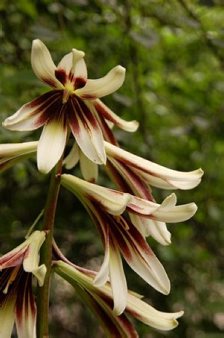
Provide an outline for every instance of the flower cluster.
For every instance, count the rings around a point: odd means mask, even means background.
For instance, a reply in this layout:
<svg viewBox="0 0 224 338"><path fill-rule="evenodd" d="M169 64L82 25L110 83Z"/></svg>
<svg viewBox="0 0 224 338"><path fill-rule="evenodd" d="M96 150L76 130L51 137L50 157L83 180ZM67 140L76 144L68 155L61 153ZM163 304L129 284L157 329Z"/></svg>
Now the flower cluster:
<svg viewBox="0 0 224 338"><path fill-rule="evenodd" d="M33 40L31 59L32 68L37 77L46 84L50 86L51 90L21 107L18 111L3 122L3 126L11 130L28 131L43 127L39 141L0 145L0 171L6 170L22 159L37 154L37 166L41 173L47 174L59 163L63 164L65 170L60 177L61 185L73 193L81 202L98 229L104 248L104 258L99 271L91 271L74 264L65 258L55 243L53 243L55 258L52 271L58 274L74 286L81 298L96 314L109 337L139 337L127 315L128 314L159 330L169 330L177 326L177 320L184 312L166 313L158 311L143 301L137 293L129 292L122 259L148 284L162 294L168 294L170 290L170 281L163 266L150 247L148 237L150 236L162 245L170 245L171 235L166 224L186 221L195 214L197 207L195 203L177 205L177 197L173 192L159 204L154 199L152 189L157 188L168 190L185 190L195 188L200 182L204 171L200 169L189 172L182 172L170 169L137 156L121 148L112 129L113 125L129 132L134 132L139 127L136 121L125 121L119 117L102 102L101 98L117 90L124 83L125 69L121 66L116 66L103 77L96 80L88 79L84 52L74 49L63 57L56 67L47 48L40 40ZM19 337L36 337L36 308L32 288L32 276L36 277L41 287L44 283L46 265L39 266L39 250L45 238L45 231L35 230L23 244L0 258L0 318L5 320L0 329L0 336L9 337L15 320ZM118 190L106 188L97 184L99 164L103 167ZM82 178L66 172L72 169L79 161ZM64 152L72 135L76 139L68 155L64 158Z"/></svg>

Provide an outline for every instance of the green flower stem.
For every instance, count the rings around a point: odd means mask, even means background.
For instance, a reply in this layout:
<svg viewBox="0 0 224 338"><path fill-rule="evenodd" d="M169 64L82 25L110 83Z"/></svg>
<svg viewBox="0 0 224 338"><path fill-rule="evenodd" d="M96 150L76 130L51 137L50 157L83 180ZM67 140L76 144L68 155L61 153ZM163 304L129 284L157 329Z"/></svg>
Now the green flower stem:
<svg viewBox="0 0 224 338"><path fill-rule="evenodd" d="M48 320L49 304L50 278L51 274L52 254L52 245L54 224L55 216L57 205L58 197L60 186L60 180L62 164L62 160L60 160L52 172L48 194L46 202L44 215L43 226L43 230L47 231L46 239L41 249L40 258L41 264L45 264L47 271L45 278L44 284L42 287L38 287L37 294L37 338L48 338L49 336Z"/></svg>

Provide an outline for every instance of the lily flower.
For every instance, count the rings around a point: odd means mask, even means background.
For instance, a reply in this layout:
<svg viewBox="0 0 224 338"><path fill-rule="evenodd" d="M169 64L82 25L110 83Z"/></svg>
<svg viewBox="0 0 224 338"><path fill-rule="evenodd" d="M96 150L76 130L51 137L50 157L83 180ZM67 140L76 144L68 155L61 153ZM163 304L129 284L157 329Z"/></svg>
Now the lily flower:
<svg viewBox="0 0 224 338"><path fill-rule="evenodd" d="M84 205L95 223L100 233L105 249L105 254L103 263L95 279L96 285L100 286L105 284L109 276L112 289L114 301L114 311L118 314L122 313L126 305L127 297L127 287L126 280L123 269L121 254L132 269L150 285L163 294L168 294L170 290L170 283L166 273L162 265L157 258L140 232L130 221L125 219L121 214L125 211L128 206L137 210L138 206L133 207L133 198L128 194L106 188L84 181L72 175L63 174L61 177L61 184L76 195Z"/></svg>
<svg viewBox="0 0 224 338"><path fill-rule="evenodd" d="M22 143L1 144L0 145L0 172L6 170L17 162L31 154L35 152L36 152L37 146L37 142L26 142Z"/></svg>
<svg viewBox="0 0 224 338"><path fill-rule="evenodd" d="M9 117L3 122L3 126L11 130L26 131L44 127L39 141L37 151L37 161L39 170L47 174L55 165L61 157L65 147L68 134L70 130L79 146L87 157L95 163L101 164L106 163L106 156L104 147L103 136L99 122L103 119L110 121L122 128L133 132L138 126L136 121L127 122L121 119L106 107L98 98L108 95L117 90L123 83L125 76L125 69L121 66L116 66L103 77L96 80L88 79L86 65L84 59L84 52L74 49L63 57L56 67L47 48L41 40L35 39L32 44L31 63L34 72L39 79L52 87L52 90L44 94L30 102L22 106L16 113Z"/></svg>
<svg viewBox="0 0 224 338"><path fill-rule="evenodd" d="M105 147L108 160L106 168L108 173L111 178L121 190L137 196L146 200L154 202L154 198L151 191L151 186L166 189L181 189L183 190L192 189L200 183L203 171L199 169L189 172L181 172L167 168L152 162L130 153L110 143L105 142ZM130 217L133 222L144 236L151 236L161 244L163 245L167 245L171 243L171 235L167 228L164 219L162 220L155 217L143 218L132 214ZM193 216L196 210L196 205L191 203L185 206L174 207L176 211L180 212L179 217L173 208L176 202L174 197L168 199L160 205L164 207L167 203L167 210L169 210L171 218L165 220L168 222L177 222L185 220ZM180 214L182 214L183 208L187 215L181 219Z"/></svg>
<svg viewBox="0 0 224 338"><path fill-rule="evenodd" d="M43 285L46 272L46 265L39 265L39 250L45 239L46 235L44 231L35 231L21 244L0 258L0 323L0 337L5 338L10 338L15 321L16 324L17 332L19 338L36 338L36 306L32 290L32 275L36 278L40 286Z"/></svg>
<svg viewBox="0 0 224 338"><path fill-rule="evenodd" d="M174 329L178 324L177 319L183 315L183 311L172 313L160 312L142 300L142 297L136 293L128 291L127 298L127 304L123 313L118 316L113 312L113 303L112 292L110 282L101 287L97 287L94 283L94 271L89 271L91 272L80 270L78 266L61 261L57 261L54 265L55 272L70 283L75 288L81 299L84 302L91 308L100 321L108 337L112 337L121 338L125 337L130 338L135 338L139 337L133 325L126 315L128 315L137 319L147 325L160 330L166 331Z"/></svg>
<svg viewBox="0 0 224 338"><path fill-rule="evenodd" d="M188 190L197 186L201 181L203 173L202 169L198 169L190 172L182 172L167 168L155 163L137 156L107 142L105 142L106 153L109 161L112 166L111 170L113 170L113 177L122 185L130 187L131 191L136 193L139 197L146 198L146 195L149 195L149 191L146 191L145 186L149 185L152 186L164 189L177 189ZM139 181L136 179L138 178L142 179ZM143 186L142 182L146 183Z"/></svg>

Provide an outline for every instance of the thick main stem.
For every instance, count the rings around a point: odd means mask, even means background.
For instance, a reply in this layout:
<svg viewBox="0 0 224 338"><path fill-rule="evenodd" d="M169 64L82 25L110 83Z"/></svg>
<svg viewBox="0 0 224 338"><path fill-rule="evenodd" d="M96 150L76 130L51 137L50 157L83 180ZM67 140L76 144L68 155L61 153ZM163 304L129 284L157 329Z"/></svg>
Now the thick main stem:
<svg viewBox="0 0 224 338"><path fill-rule="evenodd" d="M41 264L45 264L47 270L43 287L38 287L37 298L37 338L48 338L49 336L48 322L49 300L50 281L52 258L52 248L53 232L55 216L60 186L60 178L62 163L60 160L52 172L51 177L45 208L43 224L43 230L47 231L46 239L42 247L40 260Z"/></svg>

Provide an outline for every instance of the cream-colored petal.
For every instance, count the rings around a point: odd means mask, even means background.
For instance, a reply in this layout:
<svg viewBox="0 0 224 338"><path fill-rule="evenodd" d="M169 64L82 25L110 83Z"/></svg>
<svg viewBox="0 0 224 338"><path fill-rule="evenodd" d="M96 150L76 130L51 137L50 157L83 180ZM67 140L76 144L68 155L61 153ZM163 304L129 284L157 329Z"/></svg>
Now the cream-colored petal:
<svg viewBox="0 0 224 338"><path fill-rule="evenodd" d="M69 124L72 132L79 146L82 151L89 159L95 163L100 164L106 164L106 156L105 152L104 145L103 135L99 125L94 115L89 107L86 103L79 99L74 97L71 103L71 112L68 117L69 119Z"/></svg>
<svg viewBox="0 0 224 338"><path fill-rule="evenodd" d="M145 228L146 236L151 236L159 243L165 246L172 244L171 243L171 233L169 232L165 223L160 221L149 219L141 218Z"/></svg>
<svg viewBox="0 0 224 338"><path fill-rule="evenodd" d="M103 77L99 79L95 80L92 80L88 79L86 85L82 88L78 89L75 91L76 95L77 95L83 98L99 98L110 94L114 92L121 87L124 81L125 77L125 70L126 69L121 66L116 66Z"/></svg>
<svg viewBox="0 0 224 338"><path fill-rule="evenodd" d="M139 214L144 215L149 215L156 211L160 206L160 205L154 202L150 201L137 197L133 195L130 195L130 201L128 204L129 209Z"/></svg>
<svg viewBox="0 0 224 338"><path fill-rule="evenodd" d="M170 282L164 268L151 249L145 239L137 229L130 223L128 231L120 226L113 229L113 231L119 231L119 235L115 232L114 236L116 239L123 256L131 268L143 279L154 288L158 291L164 294L168 294L170 291ZM122 236L122 240L120 240L120 236Z"/></svg>
<svg viewBox="0 0 224 338"><path fill-rule="evenodd" d="M33 41L32 45L31 58L31 64L34 72L37 77L44 82L51 86L55 88L63 89L63 86L59 80L55 77L55 73L56 67L52 59L49 51L45 45L41 40L37 39Z"/></svg>
<svg viewBox="0 0 224 338"><path fill-rule="evenodd" d="M131 253L131 257L124 255L124 257L129 265L138 275L155 289L165 295L169 294L170 290L170 282L166 273L162 265L156 257L155 255L147 256L141 251L141 255L128 244Z"/></svg>
<svg viewBox="0 0 224 338"><path fill-rule="evenodd" d="M177 319L183 315L183 311L181 311L173 313L162 312L157 310L145 302L129 293L128 298L127 306L126 310L137 319L148 325L160 330L166 331L174 329L178 324Z"/></svg>
<svg viewBox="0 0 224 338"><path fill-rule="evenodd" d="M116 316L122 314L125 309L127 302L127 284L126 279L123 268L122 260L119 252L116 246L112 245L110 247L110 257L109 268L110 280L112 291L114 303L114 307L113 312Z"/></svg>
<svg viewBox="0 0 224 338"><path fill-rule="evenodd" d="M90 160L88 157L86 157L82 151L79 152L80 160L80 167L83 178L87 181L94 183L97 181L98 175L98 165Z"/></svg>
<svg viewBox="0 0 224 338"><path fill-rule="evenodd" d="M186 204L172 207L167 207L163 208L163 206L162 206L155 211L152 216L156 218L157 220L169 223L183 222L189 219L196 213L197 209L197 207L195 203L190 203Z"/></svg>
<svg viewBox="0 0 224 338"><path fill-rule="evenodd" d="M175 206L177 202L177 198L175 193L173 193L171 194L165 198L161 204L161 207L173 207Z"/></svg>
<svg viewBox="0 0 224 338"><path fill-rule="evenodd" d="M150 175L158 177L163 180L168 183L168 187L173 188L177 188L185 190L194 188L196 186L200 183L203 173L202 169L198 169L190 172L183 172L170 169L157 164L150 161L142 158L126 151L107 142L105 142L105 147L107 155L113 157L122 161L127 165L134 168L140 173L142 172ZM151 184L154 182L148 182Z"/></svg>
<svg viewBox="0 0 224 338"><path fill-rule="evenodd" d="M87 69L86 64L84 60L85 53L81 51L74 49L72 50L73 56L73 62L72 73L73 73L75 78L80 78L84 80L85 82L87 79Z"/></svg>
<svg viewBox="0 0 224 338"><path fill-rule="evenodd" d="M96 287L102 287L108 280L109 272L109 268L110 254L109 241L107 237L107 240L105 244L105 248L104 259L100 269L96 275L93 282Z"/></svg>
<svg viewBox="0 0 224 338"><path fill-rule="evenodd" d="M12 297L7 299L6 303L0 306L0 337L3 338L10 338L12 333L14 323L15 319L15 305L16 297Z"/></svg>
<svg viewBox="0 0 224 338"><path fill-rule="evenodd" d="M23 155L30 154L36 151L38 142L25 142L23 143L18 143L4 144L0 144L0 164L4 163L4 162Z"/></svg>
<svg viewBox="0 0 224 338"><path fill-rule="evenodd" d="M38 268L33 270L32 273L36 278L40 287L42 287L44 283L45 277L47 270L46 266L43 264L38 267Z"/></svg>
<svg viewBox="0 0 224 338"><path fill-rule="evenodd" d="M37 231L39 230L35 231L30 235L26 241L27 241L28 246L28 250L25 259L24 257L23 265L24 271L28 272L32 272L31 273L39 267L39 263L40 257L39 252L42 245L45 240L47 234L43 231Z"/></svg>
<svg viewBox="0 0 224 338"><path fill-rule="evenodd" d="M17 112L4 120L2 124L6 129L20 131L25 131L34 130L38 128L43 125L44 121L43 123L39 123L40 117L41 119L42 112L34 113L37 108L36 106L32 108L30 107L30 103L23 105Z"/></svg>
<svg viewBox="0 0 224 338"><path fill-rule="evenodd" d="M129 213L129 216L133 224L143 236L144 237L152 236L156 241L162 245L166 246L170 244L171 244L171 234L168 230L165 223L154 220L140 216L135 214Z"/></svg>
<svg viewBox="0 0 224 338"><path fill-rule="evenodd" d="M35 338L37 337L36 332L36 318L37 316L36 305L34 301L33 295L28 293L28 291L27 290L27 294L23 296L27 298L23 300L22 308L18 310L20 313L16 317L16 326L17 330L18 338Z"/></svg>
<svg viewBox="0 0 224 338"><path fill-rule="evenodd" d="M44 125L52 115L52 109L54 113L56 105L60 106L61 102L61 91L57 90L52 90L23 105L18 111L3 121L2 125L9 130L24 131L34 130Z"/></svg>
<svg viewBox="0 0 224 338"><path fill-rule="evenodd" d="M60 159L63 153L65 147L67 135L67 126L65 126L62 120L53 120L46 124L43 130L38 144L37 153L37 160L38 168L41 172L46 174L51 171Z"/></svg>
<svg viewBox="0 0 224 338"><path fill-rule="evenodd" d="M71 151L69 153L65 158L63 162L63 166L64 164L66 169L71 169L76 166L79 161L79 148L76 141L72 147Z"/></svg>
<svg viewBox="0 0 224 338"><path fill-rule="evenodd" d="M111 123L124 130L128 132L135 132L138 128L139 124L136 120L130 121L126 121L119 117L100 100L98 99L97 99L94 101L94 105L97 112L105 118L108 122L109 123Z"/></svg>
<svg viewBox="0 0 224 338"><path fill-rule="evenodd" d="M83 180L77 177L67 174L63 174L61 177L61 184L69 190L76 194L78 192L85 196L90 196L97 201L111 214L116 215L120 215L126 208L128 202L130 198L130 195L125 193L103 187Z"/></svg>
<svg viewBox="0 0 224 338"><path fill-rule="evenodd" d="M59 63L57 67L57 70L62 69L64 70L67 75L68 75L72 68L73 64L73 53L71 52L69 53L64 56L63 57Z"/></svg>

